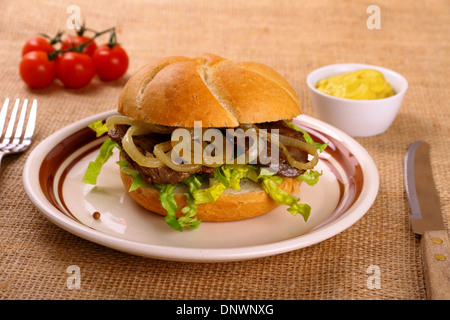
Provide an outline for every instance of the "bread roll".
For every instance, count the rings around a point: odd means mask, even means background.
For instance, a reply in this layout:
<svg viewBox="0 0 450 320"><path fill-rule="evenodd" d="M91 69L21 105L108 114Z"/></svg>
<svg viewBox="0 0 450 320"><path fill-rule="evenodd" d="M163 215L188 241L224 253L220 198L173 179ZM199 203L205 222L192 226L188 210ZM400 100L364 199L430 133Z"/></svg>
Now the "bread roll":
<svg viewBox="0 0 450 320"><path fill-rule="evenodd" d="M206 54L197 58L177 57L170 57L154 61L141 68L127 83L119 97L118 111L124 115L145 122L168 126L183 127L194 127L194 121L202 121L202 127L236 127L240 124L245 124L291 119L301 113L300 102L295 92L286 80L279 74L268 66L253 62L243 62L237 63L212 54Z"/></svg>
<svg viewBox="0 0 450 320"><path fill-rule="evenodd" d="M206 54L196 58L176 56L156 60L146 65L130 78L119 97L118 112L135 120L155 124L174 127L194 127L195 121L201 121L203 127L224 128L233 128L240 125L292 119L301 113L300 102L294 90L281 75L269 67L256 62L241 62L237 63L213 54ZM198 204L197 217L203 221L235 221L258 216L266 213L279 206L262 188L260 184L244 179L240 192L228 188L214 203ZM128 193L132 199L146 209L163 216L167 214L158 199L160 189L151 185L146 185ZM175 199L178 205L177 217L183 216L181 209L186 206L185 190L180 182L175 190ZM285 178L280 187L290 193L297 192L301 181ZM133 179L121 171L121 178L126 189L129 190Z"/></svg>

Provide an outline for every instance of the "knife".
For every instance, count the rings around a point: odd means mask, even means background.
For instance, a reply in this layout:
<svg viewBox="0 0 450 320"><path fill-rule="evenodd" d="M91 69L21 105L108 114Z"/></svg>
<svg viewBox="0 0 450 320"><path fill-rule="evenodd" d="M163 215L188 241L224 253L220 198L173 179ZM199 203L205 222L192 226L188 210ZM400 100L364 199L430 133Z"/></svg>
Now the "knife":
<svg viewBox="0 0 450 320"><path fill-rule="evenodd" d="M430 157L430 147L428 143L421 141L415 141L408 149L405 159L405 183L407 195L411 209L411 213L410 218L413 232L417 234L422 235L421 242L423 265L427 294L427 298L433 300L450 300L450 248L449 237L446 230L442 216L439 200L433 178Z"/></svg>

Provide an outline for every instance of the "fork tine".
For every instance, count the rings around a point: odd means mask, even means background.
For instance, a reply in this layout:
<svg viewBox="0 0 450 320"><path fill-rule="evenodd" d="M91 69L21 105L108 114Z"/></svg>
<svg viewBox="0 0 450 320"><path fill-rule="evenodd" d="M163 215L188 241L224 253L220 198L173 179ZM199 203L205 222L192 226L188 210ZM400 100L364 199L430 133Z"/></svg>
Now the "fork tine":
<svg viewBox="0 0 450 320"><path fill-rule="evenodd" d="M34 132L36 120L37 110L37 101L38 100L34 99L27 124L25 133L24 138L24 140L30 141L30 143Z"/></svg>
<svg viewBox="0 0 450 320"><path fill-rule="evenodd" d="M9 103L9 98L6 98L4 104L0 113L0 137L2 137L2 135L5 122L6 124L6 119L7 111Z"/></svg>
<svg viewBox="0 0 450 320"><path fill-rule="evenodd" d="M24 125L25 119L28 103L28 99L25 99L23 104L19 119L18 123L17 121L17 126L12 145L16 145L19 144L20 140L21 139Z"/></svg>
<svg viewBox="0 0 450 320"><path fill-rule="evenodd" d="M24 100L18 121L16 122L17 115L20 102L17 98L12 112L10 116L8 126L5 133L0 141L0 164L3 155L19 153L25 151L30 145L35 127L37 110L37 100L34 99L28 119L24 133L25 120L27 116L28 103L28 99ZM7 97L0 113L0 123L1 127L0 134L2 133L6 120L7 111L9 103L9 99ZM12 136L15 126L16 128L14 138L11 143Z"/></svg>
<svg viewBox="0 0 450 320"><path fill-rule="evenodd" d="M4 145L9 144L10 141L12 136L13 131L15 124L17 112L20 101L20 99L16 99L16 100L10 119L5 135L1 144L0 145Z"/></svg>

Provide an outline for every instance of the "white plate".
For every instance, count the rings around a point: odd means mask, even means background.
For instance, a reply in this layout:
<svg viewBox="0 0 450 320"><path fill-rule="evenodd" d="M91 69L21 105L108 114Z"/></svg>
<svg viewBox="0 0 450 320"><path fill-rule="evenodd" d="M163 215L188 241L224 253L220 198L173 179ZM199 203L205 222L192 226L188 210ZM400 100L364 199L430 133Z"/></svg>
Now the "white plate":
<svg viewBox="0 0 450 320"><path fill-rule="evenodd" d="M353 139L341 131L306 115L300 115L294 122L308 131L316 141L329 142L329 147L321 155L317 168L324 171L318 184L312 187L302 183L299 195L301 202L310 204L312 208L310 219L305 223L300 215L293 216L282 206L263 216L236 222L202 222L198 229L179 232L170 228L160 216L146 211L130 199L120 180L118 167L115 163L118 156L117 151L104 166L98 180L97 186L85 185L81 180L89 162L94 159L104 138L97 138L87 126L91 122L108 117L117 112L109 111L85 119L68 126L51 135L34 148L26 162L23 174L24 187L30 199L47 218L60 227L80 237L111 248L132 254L160 259L181 261L214 262L251 259L278 254L302 248L325 240L345 230L361 218L371 206L378 192L379 180L377 168L367 151ZM101 218L97 220L92 217L95 211L101 212Z"/></svg>

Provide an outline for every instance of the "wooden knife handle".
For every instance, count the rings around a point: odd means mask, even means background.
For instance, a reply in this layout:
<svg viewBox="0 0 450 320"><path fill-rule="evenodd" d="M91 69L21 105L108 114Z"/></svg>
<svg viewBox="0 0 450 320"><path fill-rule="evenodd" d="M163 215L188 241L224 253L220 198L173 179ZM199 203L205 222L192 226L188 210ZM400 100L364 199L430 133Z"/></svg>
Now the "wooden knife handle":
<svg viewBox="0 0 450 320"><path fill-rule="evenodd" d="M439 231L430 231L424 232L421 242L423 261L423 265L427 294L427 298L431 300L450 300L450 244L448 234L444 229Z"/></svg>

